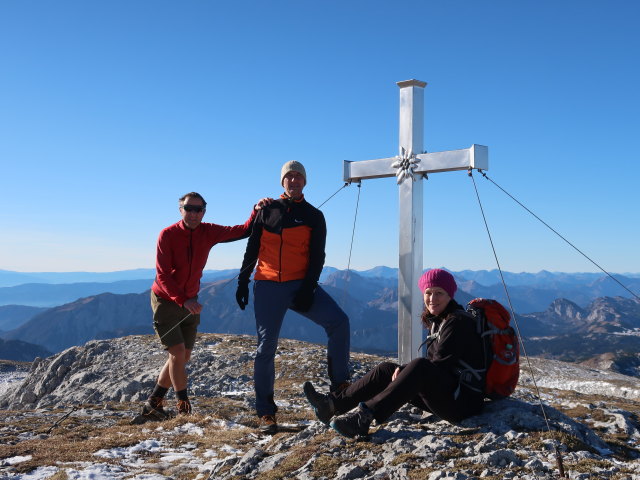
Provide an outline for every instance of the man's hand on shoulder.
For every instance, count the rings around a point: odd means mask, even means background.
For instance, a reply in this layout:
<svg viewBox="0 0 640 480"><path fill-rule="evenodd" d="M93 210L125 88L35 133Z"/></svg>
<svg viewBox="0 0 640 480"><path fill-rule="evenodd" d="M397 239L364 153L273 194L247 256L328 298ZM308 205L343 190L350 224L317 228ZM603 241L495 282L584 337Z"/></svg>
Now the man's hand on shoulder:
<svg viewBox="0 0 640 480"><path fill-rule="evenodd" d="M274 199L270 197L266 197L259 200L254 207L255 210L260 210L264 207L265 207L271 204L274 200Z"/></svg>

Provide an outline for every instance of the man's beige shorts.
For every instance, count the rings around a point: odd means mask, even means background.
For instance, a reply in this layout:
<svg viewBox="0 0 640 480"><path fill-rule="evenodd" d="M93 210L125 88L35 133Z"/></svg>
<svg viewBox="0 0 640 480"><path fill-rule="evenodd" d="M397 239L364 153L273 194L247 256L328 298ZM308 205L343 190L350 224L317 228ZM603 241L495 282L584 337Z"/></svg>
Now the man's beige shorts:
<svg viewBox="0 0 640 480"><path fill-rule="evenodd" d="M197 329L200 322L200 314L192 314L185 308L180 306L174 302L160 297L151 290L151 306L153 313L153 319L154 329L160 338L161 343L165 346L166 349L179 344L184 343L186 349L192 350L195 344Z"/></svg>

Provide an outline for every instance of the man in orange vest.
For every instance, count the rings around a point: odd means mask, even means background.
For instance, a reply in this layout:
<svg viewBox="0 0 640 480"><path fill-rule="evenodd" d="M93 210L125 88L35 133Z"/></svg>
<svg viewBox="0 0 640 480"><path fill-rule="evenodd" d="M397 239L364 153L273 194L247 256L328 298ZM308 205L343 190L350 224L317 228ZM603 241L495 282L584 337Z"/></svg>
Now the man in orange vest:
<svg viewBox="0 0 640 480"><path fill-rule="evenodd" d="M311 320L325 329L328 337L328 362L329 376L333 390L341 388L348 383L349 373L350 325L348 317L337 304L318 284L325 258L326 226L323 213L305 200L303 190L307 182L307 175L303 165L296 161L289 161L282 166L280 178L284 193L258 213L247 246L238 283L236 298L241 310L249 303L249 278L257 262L254 278L254 305L258 342L257 352L254 365L254 381L256 396L256 411L261 420L261 430L266 433L275 433L278 429L276 419L277 407L274 400L274 386L275 372L274 361L280 330L286 311L291 309Z"/></svg>

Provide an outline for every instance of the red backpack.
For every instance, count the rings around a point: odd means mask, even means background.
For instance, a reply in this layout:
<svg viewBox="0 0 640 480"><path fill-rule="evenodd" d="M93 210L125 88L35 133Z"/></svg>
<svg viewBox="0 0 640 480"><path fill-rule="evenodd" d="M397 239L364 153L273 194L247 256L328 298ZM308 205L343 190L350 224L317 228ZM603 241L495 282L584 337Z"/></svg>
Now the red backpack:
<svg viewBox="0 0 640 480"><path fill-rule="evenodd" d="M485 380L484 393L487 398L498 399L507 397L514 392L518 381L520 369L519 362L519 340L514 330L510 325L510 314L499 302L489 299L476 298L468 303L467 310L476 320L477 331L483 340L486 348L485 363Z"/></svg>

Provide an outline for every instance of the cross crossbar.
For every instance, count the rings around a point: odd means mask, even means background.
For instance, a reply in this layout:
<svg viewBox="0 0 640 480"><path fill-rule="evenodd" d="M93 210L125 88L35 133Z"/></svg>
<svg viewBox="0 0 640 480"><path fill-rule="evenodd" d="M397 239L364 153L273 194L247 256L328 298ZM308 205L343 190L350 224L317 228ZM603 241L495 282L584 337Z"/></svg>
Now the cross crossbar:
<svg viewBox="0 0 640 480"><path fill-rule="evenodd" d="M449 151L425 153L414 156L418 161L412 170L413 174L425 174L438 172L474 169L488 170L488 150L486 146L473 144L470 148ZM398 169L392 165L399 160L400 156L380 159L357 161L344 161L344 182L356 182L362 180L397 176Z"/></svg>

